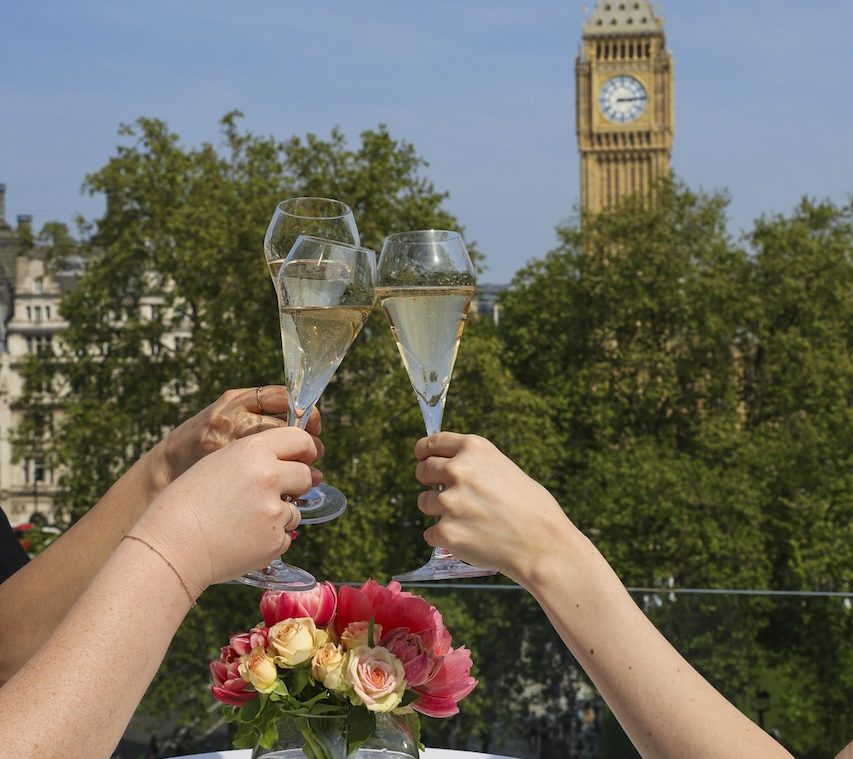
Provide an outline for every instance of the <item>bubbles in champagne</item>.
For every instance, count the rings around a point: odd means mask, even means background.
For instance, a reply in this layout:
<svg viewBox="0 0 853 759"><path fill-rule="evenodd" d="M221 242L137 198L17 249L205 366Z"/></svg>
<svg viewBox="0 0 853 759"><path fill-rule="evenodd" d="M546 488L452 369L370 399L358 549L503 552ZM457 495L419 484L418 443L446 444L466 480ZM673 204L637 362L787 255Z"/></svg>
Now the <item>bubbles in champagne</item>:
<svg viewBox="0 0 853 759"><path fill-rule="evenodd" d="M428 406L433 406L444 400L446 396L461 337L474 289L471 285L470 286L433 287L377 288L377 294L388 316L399 351L415 391Z"/></svg>
<svg viewBox="0 0 853 759"><path fill-rule="evenodd" d="M345 307L301 307L282 306L280 310L281 331L286 383L298 414L307 409L317 401L367 319L371 310L369 306Z"/></svg>

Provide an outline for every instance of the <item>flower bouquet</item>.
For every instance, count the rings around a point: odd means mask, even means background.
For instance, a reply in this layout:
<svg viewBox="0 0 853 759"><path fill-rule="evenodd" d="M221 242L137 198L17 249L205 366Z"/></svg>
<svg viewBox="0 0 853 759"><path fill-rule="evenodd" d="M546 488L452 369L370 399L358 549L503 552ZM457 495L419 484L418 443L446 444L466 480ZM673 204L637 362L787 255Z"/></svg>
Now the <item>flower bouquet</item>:
<svg viewBox="0 0 853 759"><path fill-rule="evenodd" d="M338 590L327 581L306 592L265 592L259 604L263 622L246 633L235 635L221 650L220 660L210 663L213 696L232 707L226 718L238 724L235 746L272 748L278 740L279 726L288 717L301 735L302 748L308 759L342 759L353 754L376 733L377 716L391 714L406 722L416 745L420 743L419 713L434 717L449 717L459 712L457 702L469 694L478 682L470 676L471 656L465 646L454 649L440 613L423 598L401 590L399 583L392 582L386 587L368 579L359 589L343 586ZM330 732L330 724L343 725Z"/></svg>

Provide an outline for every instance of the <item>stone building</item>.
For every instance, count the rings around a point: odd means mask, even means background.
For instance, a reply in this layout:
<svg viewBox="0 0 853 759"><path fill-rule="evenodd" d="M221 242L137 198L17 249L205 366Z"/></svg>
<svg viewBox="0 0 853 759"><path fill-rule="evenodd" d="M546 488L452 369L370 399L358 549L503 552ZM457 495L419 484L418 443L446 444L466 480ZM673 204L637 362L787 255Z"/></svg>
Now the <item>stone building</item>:
<svg viewBox="0 0 853 759"><path fill-rule="evenodd" d="M575 63L576 91L576 123L581 175L581 206L584 211L595 212L612 208L628 195L647 192L652 183L669 172L674 130L673 75L672 54L667 50L662 18L656 16L649 0L598 0L583 29L581 46Z"/></svg>
<svg viewBox="0 0 853 759"><path fill-rule="evenodd" d="M22 362L27 355L51 349L56 346L66 325L59 315L59 302L63 294L72 286L80 269L73 266L60 276L51 276L46 269L46 250L27 243L32 222L31 216L19 215L14 229L5 218L5 186L0 183L0 506L13 524L31 521L32 515L39 514L51 522L56 475L46 464L38 449L34 449L17 458L13 454L12 437L22 417L19 401L23 390ZM51 396L46 392L43 403L51 406Z"/></svg>

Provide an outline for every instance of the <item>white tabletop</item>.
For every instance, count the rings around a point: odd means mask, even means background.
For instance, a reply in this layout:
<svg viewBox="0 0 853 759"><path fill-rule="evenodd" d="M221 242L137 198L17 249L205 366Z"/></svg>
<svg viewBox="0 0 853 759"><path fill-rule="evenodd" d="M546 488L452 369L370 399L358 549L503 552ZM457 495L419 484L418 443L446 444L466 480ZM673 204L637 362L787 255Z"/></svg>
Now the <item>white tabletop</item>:
<svg viewBox="0 0 853 759"><path fill-rule="evenodd" d="M514 759L503 755L439 748L426 748L421 754L422 759ZM188 755L179 759L251 759L251 749L231 750Z"/></svg>

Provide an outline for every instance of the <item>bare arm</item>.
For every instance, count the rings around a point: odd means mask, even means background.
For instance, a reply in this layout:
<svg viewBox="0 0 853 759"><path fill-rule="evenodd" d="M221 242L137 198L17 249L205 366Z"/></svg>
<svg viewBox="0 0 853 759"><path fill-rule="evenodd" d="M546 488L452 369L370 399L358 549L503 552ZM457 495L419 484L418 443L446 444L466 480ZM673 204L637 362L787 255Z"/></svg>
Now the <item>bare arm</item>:
<svg viewBox="0 0 853 759"><path fill-rule="evenodd" d="M286 422L269 415L286 412L288 395L282 386L267 386L263 388L262 405L267 415L259 414L256 389L230 390L201 412L178 427L131 467L84 517L36 558L0 585L0 685L9 680L20 665L44 643L135 522L163 489L206 454L219 449L231 441L262 430L286 426ZM319 415L314 413L308 431L319 435Z"/></svg>
<svg viewBox="0 0 853 759"><path fill-rule="evenodd" d="M581 666L595 684L629 737L644 757L714 759L738 756L760 759L790 759L790 753L730 704L669 644L635 604L612 569L592 543L568 520L553 497L483 438L441 432L416 444L418 479L425 485L444 484L444 492L428 491L420 496L419 507L425 513L441 519L424 533L428 543L446 546L462 559L499 570L531 592Z"/></svg>
<svg viewBox="0 0 853 759"><path fill-rule="evenodd" d="M212 582L224 580L264 564L287 549L290 543L288 531L298 523L298 510L280 498L280 493L300 494L311 485L312 473L307 463L316 456L316 448L309 435L295 429L269 431L236 443L202 461L166 489L129 533L141 539L121 542L45 644L26 660L0 692L0 744L9 756L57 759L109 757L156 671L177 628L191 606L191 600Z"/></svg>

